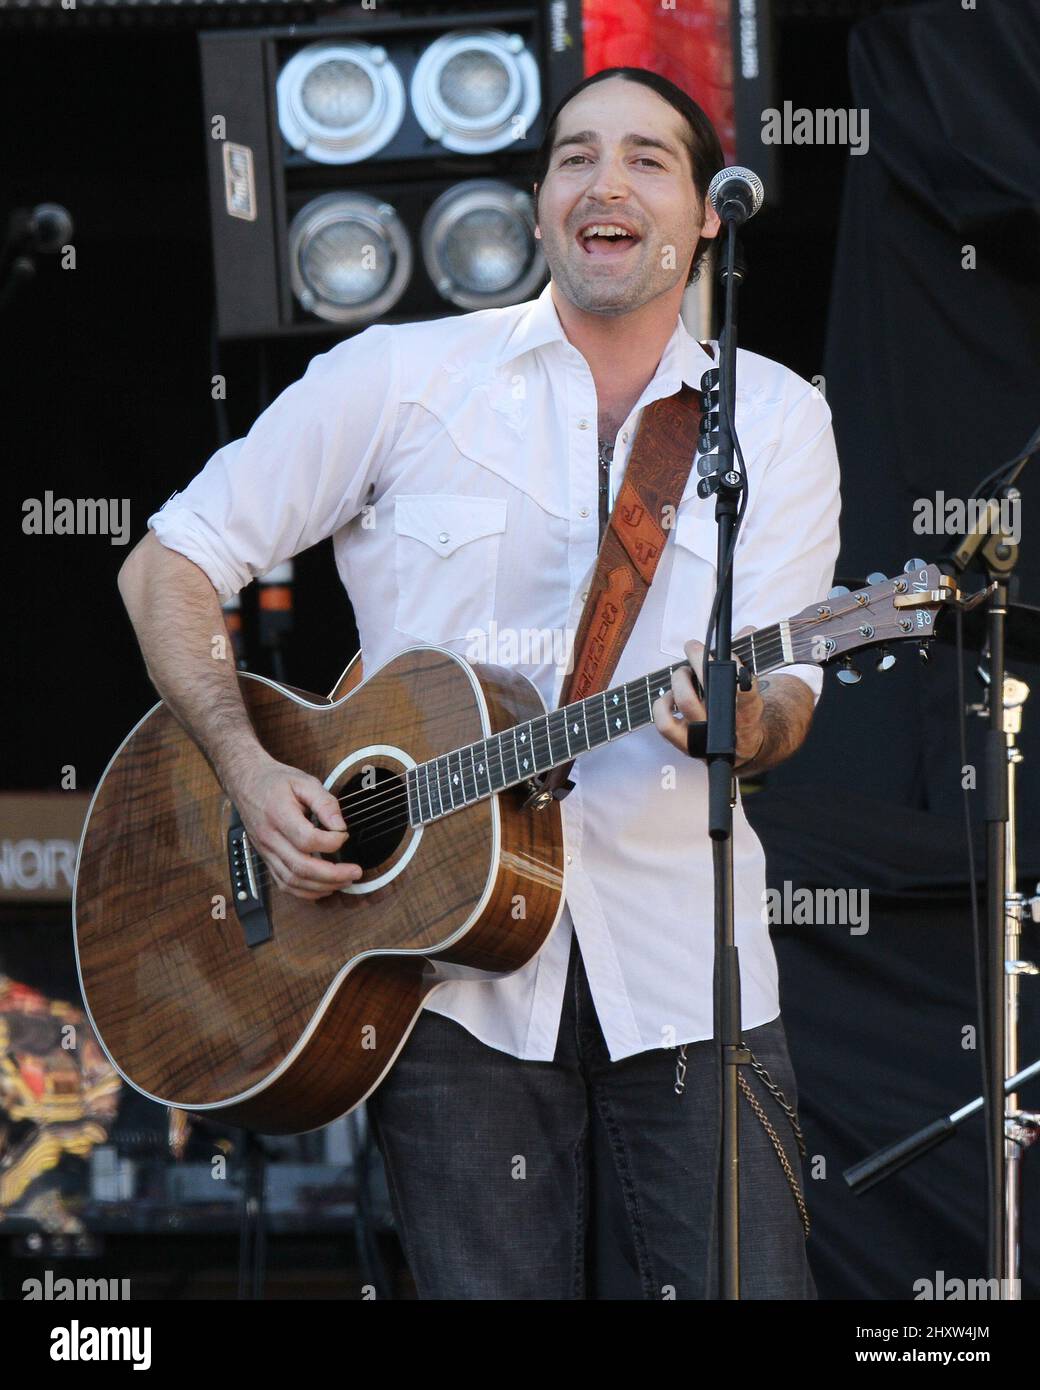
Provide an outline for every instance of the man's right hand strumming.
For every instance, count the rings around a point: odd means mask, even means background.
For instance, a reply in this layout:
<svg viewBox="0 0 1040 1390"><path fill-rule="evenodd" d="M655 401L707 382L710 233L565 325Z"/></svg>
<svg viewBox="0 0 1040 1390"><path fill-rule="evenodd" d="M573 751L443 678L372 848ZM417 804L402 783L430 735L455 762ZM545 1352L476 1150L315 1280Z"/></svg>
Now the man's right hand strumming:
<svg viewBox="0 0 1040 1390"><path fill-rule="evenodd" d="M361 878L362 869L356 864L326 860L315 856L338 852L349 837L337 798L316 778L298 769L279 762L260 751L223 780L225 789L237 807L251 844L267 866L276 885L292 895L313 902ZM312 815L321 823L315 826Z"/></svg>
<svg viewBox="0 0 1040 1390"><path fill-rule="evenodd" d="M190 732L238 810L252 845L263 859L277 885L294 896L315 901L360 878L361 867L314 857L338 851L349 837L338 802L319 780L268 755L258 741L243 701L234 664L223 654L232 648L217 596L210 580L191 560L163 546L150 531L123 564L118 582L154 685L182 725Z"/></svg>

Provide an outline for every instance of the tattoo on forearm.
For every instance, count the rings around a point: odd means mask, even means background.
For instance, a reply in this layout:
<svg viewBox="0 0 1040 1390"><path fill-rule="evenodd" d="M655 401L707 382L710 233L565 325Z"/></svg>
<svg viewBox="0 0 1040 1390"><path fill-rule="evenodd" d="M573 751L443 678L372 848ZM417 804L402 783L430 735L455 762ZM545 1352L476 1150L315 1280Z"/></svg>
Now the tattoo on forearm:
<svg viewBox="0 0 1040 1390"><path fill-rule="evenodd" d="M751 760L736 770L740 776L761 772L779 764L794 753L804 740L811 722L814 706L812 693L804 683L796 678L790 677L778 681L768 682L759 681L759 691L769 688L769 694L763 700L762 724L764 729L764 738L760 748Z"/></svg>

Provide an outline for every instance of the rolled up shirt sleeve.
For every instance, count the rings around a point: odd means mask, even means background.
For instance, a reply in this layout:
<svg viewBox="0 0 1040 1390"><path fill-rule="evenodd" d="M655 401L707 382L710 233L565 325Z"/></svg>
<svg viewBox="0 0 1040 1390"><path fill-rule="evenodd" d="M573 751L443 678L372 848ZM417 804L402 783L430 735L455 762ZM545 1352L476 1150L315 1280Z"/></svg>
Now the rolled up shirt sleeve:
<svg viewBox="0 0 1040 1390"><path fill-rule="evenodd" d="M736 584L733 623L734 634L746 625L758 629L793 616L823 598L831 587L839 549L839 467L829 408L821 393L792 373L789 386L791 399L784 404L782 435L765 470L757 470L755 506L749 505L748 523L735 559ZM809 686L817 702L822 688L823 670L815 664L795 664L783 668L782 674L796 676Z"/></svg>
<svg viewBox="0 0 1040 1390"><path fill-rule="evenodd" d="M375 483L392 433L400 394L398 355L392 330L384 325L374 325L312 360L303 376L280 394L255 422L247 435L218 450L186 487L148 518L147 524L162 544L186 556L204 571L223 604L254 579L338 530L361 511L369 485Z"/></svg>

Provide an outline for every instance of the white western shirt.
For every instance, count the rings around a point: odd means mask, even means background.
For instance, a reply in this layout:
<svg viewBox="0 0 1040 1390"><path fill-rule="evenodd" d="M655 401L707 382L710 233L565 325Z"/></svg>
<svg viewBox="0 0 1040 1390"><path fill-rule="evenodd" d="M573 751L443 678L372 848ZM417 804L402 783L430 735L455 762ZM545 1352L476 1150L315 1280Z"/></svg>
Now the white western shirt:
<svg viewBox="0 0 1040 1390"><path fill-rule="evenodd" d="M355 610L366 678L406 646L436 643L475 660L515 666L532 679L550 709L556 705L598 547L597 397L589 365L564 334L549 289L529 303L414 324L374 325L313 359L304 375L264 410L247 435L216 452L197 476L147 521L161 542L187 556L208 575L222 602L279 563L331 534L338 570ZM424 1006L455 1020L483 1042L524 1059L551 1060L555 1050L573 922L611 1059L712 1036L713 888L704 763L683 757L650 726L581 756L572 774L576 788L561 802L566 854L566 908L539 955L512 976L486 982L452 981L435 989ZM838 550L838 468L828 406L818 391L781 364L740 349L735 422L749 476L749 499L735 559L734 630L776 622L824 596ZM687 639L703 640L716 577L714 503L698 498L693 469L661 562L611 683L627 682L682 658ZM735 915L745 1029L779 1014L776 964L763 914L764 854L738 803L734 829ZM688 384L696 390L713 361L678 320L655 374L614 440L613 487L623 472L643 406ZM788 668L819 694L822 673L814 665Z"/></svg>

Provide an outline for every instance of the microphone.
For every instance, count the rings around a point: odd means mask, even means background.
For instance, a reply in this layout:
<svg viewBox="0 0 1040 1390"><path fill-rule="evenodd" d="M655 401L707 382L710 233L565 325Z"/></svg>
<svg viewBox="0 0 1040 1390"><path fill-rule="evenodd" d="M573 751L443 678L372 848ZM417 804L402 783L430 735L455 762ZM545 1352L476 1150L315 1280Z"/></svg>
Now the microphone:
<svg viewBox="0 0 1040 1390"><path fill-rule="evenodd" d="M719 171L712 179L708 191L708 199L724 223L729 223L739 226L756 214L762 205L764 197L764 189L761 179L750 169L739 166L730 166Z"/></svg>
<svg viewBox="0 0 1040 1390"><path fill-rule="evenodd" d="M54 203L41 203L30 212L28 230L35 251L43 253L54 253L70 242L73 234L73 220L67 209L61 205Z"/></svg>
<svg viewBox="0 0 1040 1390"><path fill-rule="evenodd" d="M31 209L17 208L10 214L6 238L0 246L0 309L4 308L19 286L32 280L37 271L36 256L56 253L71 240L73 229L72 217L66 208L56 203L42 203Z"/></svg>

